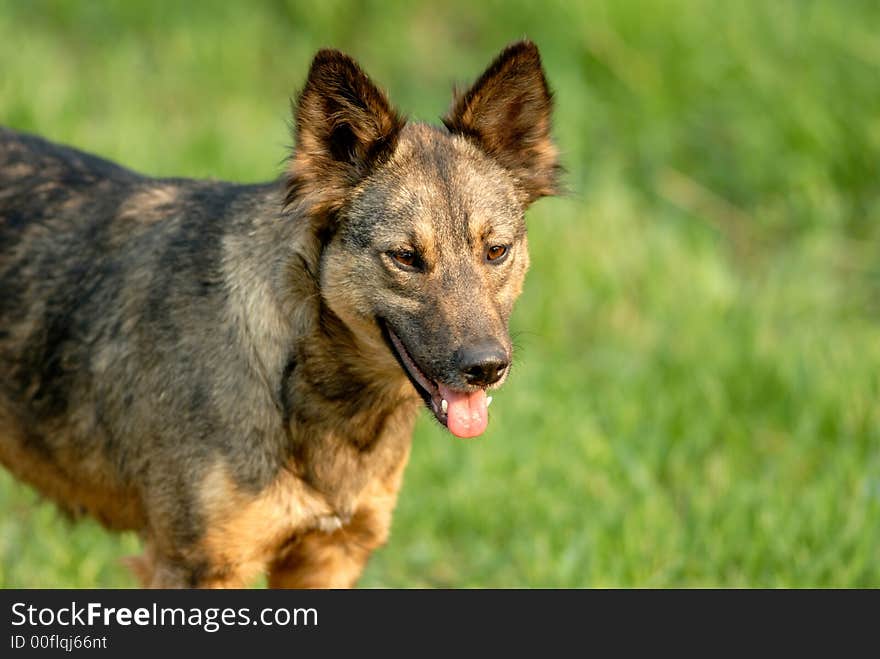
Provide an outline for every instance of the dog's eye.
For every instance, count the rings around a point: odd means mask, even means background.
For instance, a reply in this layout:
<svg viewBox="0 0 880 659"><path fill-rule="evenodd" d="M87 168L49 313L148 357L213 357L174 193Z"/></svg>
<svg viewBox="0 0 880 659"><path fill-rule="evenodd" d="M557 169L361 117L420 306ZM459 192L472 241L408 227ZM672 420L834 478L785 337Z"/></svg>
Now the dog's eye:
<svg viewBox="0 0 880 659"><path fill-rule="evenodd" d="M421 261L418 255L413 250L402 249L389 252L389 256L398 264L408 269L416 269L421 267Z"/></svg>
<svg viewBox="0 0 880 659"><path fill-rule="evenodd" d="M488 248L485 257L488 262L500 263L505 258L508 253L508 247L504 245L493 245Z"/></svg>

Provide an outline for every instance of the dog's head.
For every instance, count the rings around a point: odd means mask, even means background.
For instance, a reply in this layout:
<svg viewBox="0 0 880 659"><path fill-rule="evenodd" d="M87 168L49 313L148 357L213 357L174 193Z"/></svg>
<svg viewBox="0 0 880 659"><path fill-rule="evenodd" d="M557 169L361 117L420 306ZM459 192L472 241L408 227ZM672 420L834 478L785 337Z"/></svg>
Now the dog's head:
<svg viewBox="0 0 880 659"><path fill-rule="evenodd" d="M513 304L520 293L528 263L524 210L535 200L556 192L558 171L557 152L550 136L551 99L536 45L522 41L506 48L467 92L456 95L442 128L406 123L353 60L336 50L317 53L296 109L296 149L291 162L287 201L305 205L322 235L321 288L327 307L358 334L372 334L383 342L376 359L395 360L439 421L458 437L481 435L487 425L487 389L500 386L510 370L512 347L507 327Z"/></svg>

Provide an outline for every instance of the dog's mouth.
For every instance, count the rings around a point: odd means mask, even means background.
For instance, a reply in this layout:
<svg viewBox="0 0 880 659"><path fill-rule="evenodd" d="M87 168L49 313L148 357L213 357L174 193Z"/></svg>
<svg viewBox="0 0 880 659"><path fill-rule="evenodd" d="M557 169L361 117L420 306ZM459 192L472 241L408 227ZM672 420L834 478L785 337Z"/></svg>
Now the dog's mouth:
<svg viewBox="0 0 880 659"><path fill-rule="evenodd" d="M457 437L464 438L477 437L484 432L488 424L488 407L492 400L486 393L486 389L477 389L471 392L456 390L427 376L414 360L403 343L386 322L379 322L388 343L403 369L438 421Z"/></svg>

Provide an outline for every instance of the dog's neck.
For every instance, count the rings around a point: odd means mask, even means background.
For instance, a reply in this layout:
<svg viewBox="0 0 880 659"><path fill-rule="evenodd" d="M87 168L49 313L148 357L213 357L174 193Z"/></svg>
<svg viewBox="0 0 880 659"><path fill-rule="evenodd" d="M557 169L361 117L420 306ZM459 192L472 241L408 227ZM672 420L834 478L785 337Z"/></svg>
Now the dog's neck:
<svg viewBox="0 0 880 659"><path fill-rule="evenodd" d="M238 332L238 344L290 429L291 441L318 428L349 437L357 446L366 447L377 440L390 417L414 417L420 405L418 396L376 330L350 327L326 306L321 294L319 276L322 236L316 222L299 209L290 207L279 213L255 212L246 224L233 228L224 239L224 267L229 295L227 309ZM278 188L267 188L259 204L278 204Z"/></svg>

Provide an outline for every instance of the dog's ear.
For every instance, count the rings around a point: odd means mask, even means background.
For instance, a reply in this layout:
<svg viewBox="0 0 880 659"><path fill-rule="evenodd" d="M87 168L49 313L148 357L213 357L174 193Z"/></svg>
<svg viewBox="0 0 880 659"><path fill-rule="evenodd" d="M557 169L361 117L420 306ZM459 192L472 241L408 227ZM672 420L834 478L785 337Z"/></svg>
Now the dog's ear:
<svg viewBox="0 0 880 659"><path fill-rule="evenodd" d="M295 149L289 168L287 202L292 203L298 199L305 199L313 211L322 214L339 210L353 187L369 174L371 170L393 152L399 133L405 122L394 110L387 99L351 57L335 50L321 50L315 56L304 88L295 107Z"/></svg>
<svg viewBox="0 0 880 659"><path fill-rule="evenodd" d="M557 150L550 136L552 97L542 67L538 48L529 40L507 46L467 92L455 94L451 110L442 121L452 133L469 137L498 162L513 176L521 199L526 206L540 197L557 194L560 169Z"/></svg>

